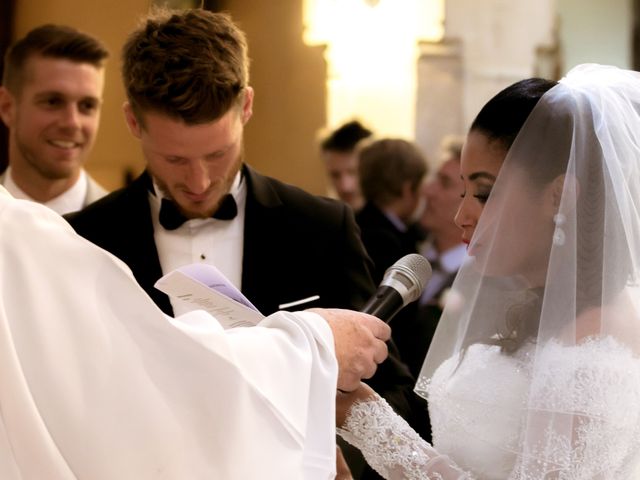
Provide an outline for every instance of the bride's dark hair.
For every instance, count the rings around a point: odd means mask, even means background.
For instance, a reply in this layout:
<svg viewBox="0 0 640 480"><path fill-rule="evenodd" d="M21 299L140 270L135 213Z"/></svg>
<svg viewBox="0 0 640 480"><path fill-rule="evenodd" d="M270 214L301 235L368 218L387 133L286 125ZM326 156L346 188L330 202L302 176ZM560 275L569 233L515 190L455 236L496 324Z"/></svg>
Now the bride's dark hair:
<svg viewBox="0 0 640 480"><path fill-rule="evenodd" d="M546 92L555 86L557 82L540 78L531 78L517 82L502 90L486 103L474 120L470 128L471 132L475 131L483 134L491 141L497 142L504 150L508 151L532 111L538 102Z"/></svg>

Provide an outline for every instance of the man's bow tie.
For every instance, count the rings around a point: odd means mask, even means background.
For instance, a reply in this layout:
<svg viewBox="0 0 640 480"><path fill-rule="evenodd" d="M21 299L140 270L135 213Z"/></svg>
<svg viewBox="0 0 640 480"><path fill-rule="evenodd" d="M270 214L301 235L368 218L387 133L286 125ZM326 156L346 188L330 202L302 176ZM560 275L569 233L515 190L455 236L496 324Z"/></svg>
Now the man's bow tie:
<svg viewBox="0 0 640 480"><path fill-rule="evenodd" d="M160 224L167 230L174 230L178 228L189 219L182 214L175 203L167 198L162 198L159 216ZM210 217L221 220L231 220L237 216L237 206L232 194L227 194L223 197L218 209Z"/></svg>

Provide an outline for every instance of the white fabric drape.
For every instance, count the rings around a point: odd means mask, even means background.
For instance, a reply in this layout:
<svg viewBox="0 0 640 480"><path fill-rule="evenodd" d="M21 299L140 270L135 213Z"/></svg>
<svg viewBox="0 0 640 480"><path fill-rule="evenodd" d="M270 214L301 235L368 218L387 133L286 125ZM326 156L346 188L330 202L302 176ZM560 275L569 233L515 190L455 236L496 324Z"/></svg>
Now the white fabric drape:
<svg viewBox="0 0 640 480"><path fill-rule="evenodd" d="M332 478L335 467L335 394L337 371L330 328L319 316L309 313L279 313L266 318L258 327L225 331L204 312L193 312L174 320L163 315L134 280L128 268L116 258L77 236L61 217L38 204L13 199L0 186L0 479L167 479Z"/></svg>

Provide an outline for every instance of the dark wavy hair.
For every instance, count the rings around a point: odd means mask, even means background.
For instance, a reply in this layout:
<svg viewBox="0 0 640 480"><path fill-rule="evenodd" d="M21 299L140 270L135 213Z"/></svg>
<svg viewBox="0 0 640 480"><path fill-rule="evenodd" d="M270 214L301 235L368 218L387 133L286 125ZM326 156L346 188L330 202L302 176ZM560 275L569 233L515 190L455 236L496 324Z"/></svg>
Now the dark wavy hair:
<svg viewBox="0 0 640 480"><path fill-rule="evenodd" d="M369 201L381 206L387 205L392 201L402 195L402 189L405 182L409 181L413 190L417 189L427 172L426 158L418 147L414 143L400 139L381 139L365 146L359 153L359 169L360 183L363 195Z"/></svg>
<svg viewBox="0 0 640 480"><path fill-rule="evenodd" d="M321 143L321 150L326 151L343 152L347 153L353 151L358 143L362 140L371 136L372 135L372 131L363 126L359 121L355 120L344 124L329 134Z"/></svg>
<svg viewBox="0 0 640 480"><path fill-rule="evenodd" d="M233 106L239 104L249 80L249 62L245 35L233 22L228 14L216 13L201 9L174 11L166 9L154 9L150 15L144 19L140 27L129 36L122 53L123 62L122 73L126 95L138 120L144 126L143 112L148 111L162 113L191 125L205 123L219 119Z"/></svg>

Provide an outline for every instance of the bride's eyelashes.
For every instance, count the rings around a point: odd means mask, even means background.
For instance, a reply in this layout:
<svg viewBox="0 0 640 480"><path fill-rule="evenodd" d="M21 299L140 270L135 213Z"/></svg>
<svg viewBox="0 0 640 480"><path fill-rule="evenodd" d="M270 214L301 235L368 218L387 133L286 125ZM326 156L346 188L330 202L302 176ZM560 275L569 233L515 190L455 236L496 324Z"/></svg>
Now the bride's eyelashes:
<svg viewBox="0 0 640 480"><path fill-rule="evenodd" d="M477 192L473 195L481 204L485 204L487 201L491 193L492 187L487 187L489 188L479 188Z"/></svg>
<svg viewBox="0 0 640 480"><path fill-rule="evenodd" d="M487 187L489 188L479 188L477 192L473 194L473 197L477 199L480 203L484 205L487 201L490 195L491 191L491 187ZM466 194L465 190L460 196L461 198L465 198Z"/></svg>

